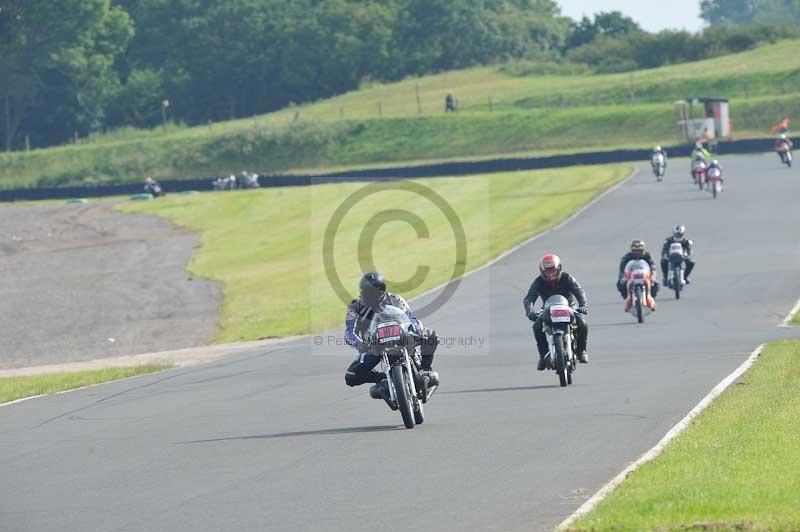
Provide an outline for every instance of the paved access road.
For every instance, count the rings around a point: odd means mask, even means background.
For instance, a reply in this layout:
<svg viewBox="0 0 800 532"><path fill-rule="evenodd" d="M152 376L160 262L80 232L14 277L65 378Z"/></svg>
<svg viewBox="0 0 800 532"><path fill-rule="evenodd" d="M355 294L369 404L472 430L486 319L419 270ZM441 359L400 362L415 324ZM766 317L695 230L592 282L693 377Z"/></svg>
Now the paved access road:
<svg viewBox="0 0 800 532"><path fill-rule="evenodd" d="M169 372L0 408L0 529L11 531L82 531L365 530L550 530L598 488L652 445L763 340L798 334L776 326L800 296L800 251L798 245L800 174L778 166L775 156L725 159L727 189L718 201L690 187L685 160L674 161L660 185L645 171L604 198L572 222L465 279L453 300L426 321L445 337L489 336L483 347L441 349L437 363L444 383L429 406L427 423L411 431L401 429L400 415L369 399L366 388L345 388L342 373L353 354L343 348L321 350L306 340L264 352L246 353L211 365ZM555 374L536 372L533 340L520 304L540 255L559 251L567 269L581 280L591 297L590 365L580 367L573 388L559 389ZM655 249L677 222L686 224L696 245L697 272L680 302L663 297L656 313L643 325L636 325L613 287L618 259L633 237L642 237Z"/></svg>

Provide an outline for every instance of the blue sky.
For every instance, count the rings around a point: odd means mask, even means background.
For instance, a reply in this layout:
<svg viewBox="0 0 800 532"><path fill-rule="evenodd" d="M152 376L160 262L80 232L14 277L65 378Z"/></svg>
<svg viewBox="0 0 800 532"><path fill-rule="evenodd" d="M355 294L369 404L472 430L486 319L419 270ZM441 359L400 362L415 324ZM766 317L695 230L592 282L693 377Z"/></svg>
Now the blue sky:
<svg viewBox="0 0 800 532"><path fill-rule="evenodd" d="M597 11L611 11L618 10L637 21L646 31L657 31L663 29L684 29L695 31L702 29L702 21L699 17L699 8L700 0L663 0L659 1L647 0L555 0L562 7L562 14L578 19L584 14L590 16Z"/></svg>

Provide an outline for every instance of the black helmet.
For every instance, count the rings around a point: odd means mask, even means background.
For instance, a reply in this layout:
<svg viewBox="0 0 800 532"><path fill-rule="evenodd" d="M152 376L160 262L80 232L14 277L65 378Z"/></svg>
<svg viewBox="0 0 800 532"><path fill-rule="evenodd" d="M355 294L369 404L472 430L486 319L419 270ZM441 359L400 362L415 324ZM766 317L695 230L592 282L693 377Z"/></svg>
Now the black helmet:
<svg viewBox="0 0 800 532"><path fill-rule="evenodd" d="M359 284L360 296L361 301L367 306L375 310L380 308L387 291L385 278L381 273L375 272L369 272L364 274Z"/></svg>
<svg viewBox="0 0 800 532"><path fill-rule="evenodd" d="M677 240L681 240L684 238L686 229L684 225L676 225L673 230L673 237Z"/></svg>

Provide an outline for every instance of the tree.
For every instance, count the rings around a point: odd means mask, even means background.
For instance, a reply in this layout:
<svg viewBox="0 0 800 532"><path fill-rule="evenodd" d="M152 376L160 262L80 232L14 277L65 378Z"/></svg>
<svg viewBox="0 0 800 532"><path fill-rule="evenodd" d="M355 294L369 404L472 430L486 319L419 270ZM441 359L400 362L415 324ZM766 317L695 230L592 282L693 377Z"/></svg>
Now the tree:
<svg viewBox="0 0 800 532"><path fill-rule="evenodd" d="M114 59L125 47L133 34L131 22L124 10L110 6L110 0L60 0L56 2L45 0L0 0L0 55L3 59L0 69L0 95L4 102L4 123L3 134L6 150L10 150L32 107L37 104L46 113L52 105L66 105L74 107L76 123L96 125L102 120L102 107L119 83L113 67ZM69 85L70 90L63 93L69 101L39 101L39 95L48 88L47 83L55 79Z"/></svg>
<svg viewBox="0 0 800 532"><path fill-rule="evenodd" d="M795 25L800 24L800 0L702 0L700 4L701 10L701 17L713 26L727 25L731 26L772 25Z"/></svg>
<svg viewBox="0 0 800 532"><path fill-rule="evenodd" d="M618 11L613 11L609 12L599 12L594 15L594 21L584 16L578 23L572 22L572 31L567 44L567 49L576 48L592 42L596 37L603 36L613 38L622 38L626 36L643 32L640 26L631 18L624 15Z"/></svg>

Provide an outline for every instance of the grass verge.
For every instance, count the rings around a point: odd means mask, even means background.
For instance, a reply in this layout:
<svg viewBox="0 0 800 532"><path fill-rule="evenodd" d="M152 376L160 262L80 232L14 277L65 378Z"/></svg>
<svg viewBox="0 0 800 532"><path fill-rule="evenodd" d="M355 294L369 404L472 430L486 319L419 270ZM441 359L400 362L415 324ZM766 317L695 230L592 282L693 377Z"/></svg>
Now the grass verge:
<svg viewBox="0 0 800 532"><path fill-rule="evenodd" d="M121 206L124 211L156 214L200 233L201 243L188 268L192 274L223 283L224 299L218 343L310 333L341 323L344 305L328 283L322 258L323 234L333 213L350 195L366 186L361 182L303 187L165 197L159 201ZM463 226L468 250L464 266L469 272L510 247L562 221L601 192L622 180L630 171L629 167L614 165L418 180L448 202ZM367 229L375 229L371 254L377 267L391 279L404 279L421 264L429 268L423 282L413 289L396 283L389 286L410 298L450 279L457 245L449 221L430 200L401 190L384 190L357 204L343 220L335 239L335 266L344 286L353 294L369 251L358 244ZM408 222L378 220L374 216L390 209L405 209L414 213L426 226L429 236L419 235Z"/></svg>
<svg viewBox="0 0 800 532"><path fill-rule="evenodd" d="M662 455L633 472L621 485L592 512L575 523L570 530L800 530L800 448L797 444L797 436L800 432L800 340L770 343L750 370L711 404L685 431L669 444Z"/></svg>
<svg viewBox="0 0 800 532"><path fill-rule="evenodd" d="M6 377L0 378L0 404L26 397L49 394L121 379L168 369L174 366L162 365L143 365L127 367L116 367L89 371L58 373L30 376Z"/></svg>

